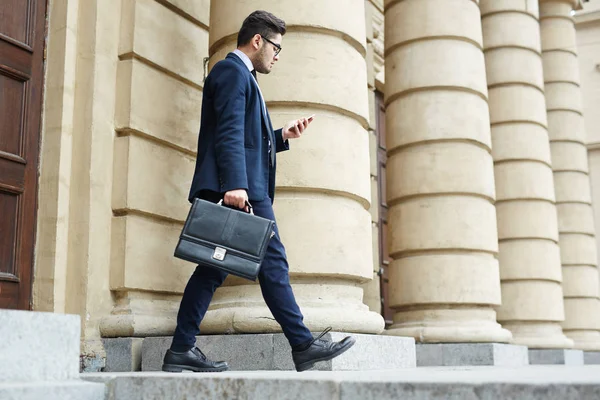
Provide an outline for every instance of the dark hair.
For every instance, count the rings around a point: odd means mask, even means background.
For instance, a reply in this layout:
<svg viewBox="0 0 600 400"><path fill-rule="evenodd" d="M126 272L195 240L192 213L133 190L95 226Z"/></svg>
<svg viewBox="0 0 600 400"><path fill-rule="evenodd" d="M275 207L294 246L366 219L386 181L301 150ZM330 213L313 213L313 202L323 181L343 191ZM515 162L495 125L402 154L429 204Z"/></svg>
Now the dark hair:
<svg viewBox="0 0 600 400"><path fill-rule="evenodd" d="M259 34L263 37L270 39L277 34L285 35L286 31L286 27L285 22L267 11L258 10L250 14L244 21L238 34L237 45L238 47L246 44L250 42L254 35Z"/></svg>

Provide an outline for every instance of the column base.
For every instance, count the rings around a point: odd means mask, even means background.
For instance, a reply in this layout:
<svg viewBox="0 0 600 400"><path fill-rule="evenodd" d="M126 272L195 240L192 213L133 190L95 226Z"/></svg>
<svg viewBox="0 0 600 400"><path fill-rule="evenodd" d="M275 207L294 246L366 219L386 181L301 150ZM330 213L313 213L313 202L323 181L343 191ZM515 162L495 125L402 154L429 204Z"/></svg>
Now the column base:
<svg viewBox="0 0 600 400"><path fill-rule="evenodd" d="M571 366L580 365L584 365L584 354L582 350L564 349L529 349L529 361L531 365L567 365Z"/></svg>
<svg viewBox="0 0 600 400"><path fill-rule="evenodd" d="M584 352L584 364L587 365L600 365L600 352L586 352L588 351Z"/></svg>
<svg viewBox="0 0 600 400"><path fill-rule="evenodd" d="M238 334L253 333L278 333L282 331L280 326L275 320L267 307L246 307L228 307L209 310L200 326L202 334L213 334L234 333ZM301 307L305 325L313 332L318 332L330 327L336 331L370 334L380 334L384 328L384 321L381 315L370 311L366 305L362 305L362 309L350 308L346 309L340 308L323 308Z"/></svg>
<svg viewBox="0 0 600 400"><path fill-rule="evenodd" d="M572 331L566 330L565 333L568 337L574 341L574 348L585 351L600 351L600 331Z"/></svg>
<svg viewBox="0 0 600 400"><path fill-rule="evenodd" d="M560 324L556 323L530 323L526 324L522 323L513 324L500 322L503 327L511 332L513 337L510 343L513 344L526 346L531 349L568 349L573 348L574 342L563 334Z"/></svg>
<svg viewBox="0 0 600 400"><path fill-rule="evenodd" d="M255 370L295 370L291 355L291 349L284 334L250 334L246 335L205 335L197 337L196 345L211 359L227 361L232 371ZM325 339L338 341L349 335L356 338L356 344L344 354L330 361L320 362L315 365L315 370L330 371L381 370L391 369L412 368L416 366L416 358L415 343L413 338L392 337L336 332L326 334ZM164 354L171 344L171 337L153 337L144 339L142 346L142 371L161 371Z"/></svg>
<svg viewBox="0 0 600 400"><path fill-rule="evenodd" d="M527 348L523 346L495 343L443 343L439 344L416 344L417 356L417 367L436 366L496 366L509 367L524 366L529 364L528 357Z"/></svg>

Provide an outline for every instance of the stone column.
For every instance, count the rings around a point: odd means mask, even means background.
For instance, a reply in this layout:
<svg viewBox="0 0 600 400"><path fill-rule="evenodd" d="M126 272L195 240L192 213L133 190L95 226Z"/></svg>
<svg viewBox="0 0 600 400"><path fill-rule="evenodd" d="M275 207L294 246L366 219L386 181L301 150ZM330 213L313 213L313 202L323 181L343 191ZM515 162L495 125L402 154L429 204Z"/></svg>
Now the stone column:
<svg viewBox="0 0 600 400"><path fill-rule="evenodd" d="M390 334L416 337L420 342L508 342L512 335L497 323L494 307L500 305L501 296L498 260L498 242L494 204L495 193L485 66L482 48L481 18L477 0L386 0L385 5L385 56L386 121L388 152L387 175L387 202L389 206L390 254L393 260L390 267L391 305L396 312Z"/></svg>
<svg viewBox="0 0 600 400"><path fill-rule="evenodd" d="M536 348L570 348L574 343L563 335L561 325L564 315L562 280L554 190L547 126L537 0L518 1L502 0L482 0L480 6L482 14L483 36L490 106L492 141L496 187L496 206L499 242L499 256L502 297L502 306L498 308L498 321L513 333L513 343Z"/></svg>
<svg viewBox="0 0 600 400"><path fill-rule="evenodd" d="M575 31L571 11L579 5L579 1L540 1L540 16L546 99L552 159L557 203L565 311L564 333L575 341L575 348L586 350L600 350L600 303L598 297L598 277L595 236L588 171L588 163L583 122Z"/></svg>
<svg viewBox="0 0 600 400"><path fill-rule="evenodd" d="M369 114L367 86L365 12L364 2L352 0L305 0L293 3L274 0L254 1L221 0L211 2L209 49L212 66L235 48L237 35L244 18L256 9L268 10L286 21L289 31L284 37L280 57L271 74L258 77L274 126L280 127L290 119L316 114L315 120L302 139L291 142L291 151L278 154L277 189L275 211L283 241L286 246L294 291L310 330L319 331L331 325L335 331L378 333L383 330L383 319L363 304L363 284L372 278L373 263L371 237L369 144L367 131ZM281 331L263 301L259 286L231 277L217 293L200 330L206 333L234 332L255 333Z"/></svg>

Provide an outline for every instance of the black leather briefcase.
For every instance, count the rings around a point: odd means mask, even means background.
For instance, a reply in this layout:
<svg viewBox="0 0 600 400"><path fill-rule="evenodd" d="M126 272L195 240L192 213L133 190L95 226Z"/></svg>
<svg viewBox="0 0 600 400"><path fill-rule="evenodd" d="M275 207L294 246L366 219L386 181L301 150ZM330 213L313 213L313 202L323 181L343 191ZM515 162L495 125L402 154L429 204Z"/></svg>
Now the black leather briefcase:
<svg viewBox="0 0 600 400"><path fill-rule="evenodd" d="M274 234L274 221L254 215L249 204L251 213L238 210L204 200L196 198L193 203L187 218L174 254L178 258L195 263L222 270L228 273L251 280L256 280L270 240Z"/></svg>

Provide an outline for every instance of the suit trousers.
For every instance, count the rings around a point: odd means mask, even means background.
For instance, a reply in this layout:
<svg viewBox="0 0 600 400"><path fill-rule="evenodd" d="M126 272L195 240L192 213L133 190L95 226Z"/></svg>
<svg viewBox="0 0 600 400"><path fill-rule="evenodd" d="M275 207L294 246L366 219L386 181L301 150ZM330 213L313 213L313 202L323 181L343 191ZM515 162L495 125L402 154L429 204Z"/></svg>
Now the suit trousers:
<svg viewBox="0 0 600 400"><path fill-rule="evenodd" d="M275 320L280 324L287 339L292 347L305 343L314 338L303 322L303 316L296 302L289 280L289 267L284 247L280 239L278 228L275 223L275 234L270 242L263 262L258 277L263 297ZM173 339L173 345L180 347L193 347L196 340L195 336L200 333L199 326L208 308L215 291L224 281L228 274L222 271L202 265L198 265L186 286L181 302L177 318L177 326ZM266 197L262 202L251 202L255 215L275 221L271 198ZM198 197L215 202L221 199L216 193L211 196L206 194Z"/></svg>

